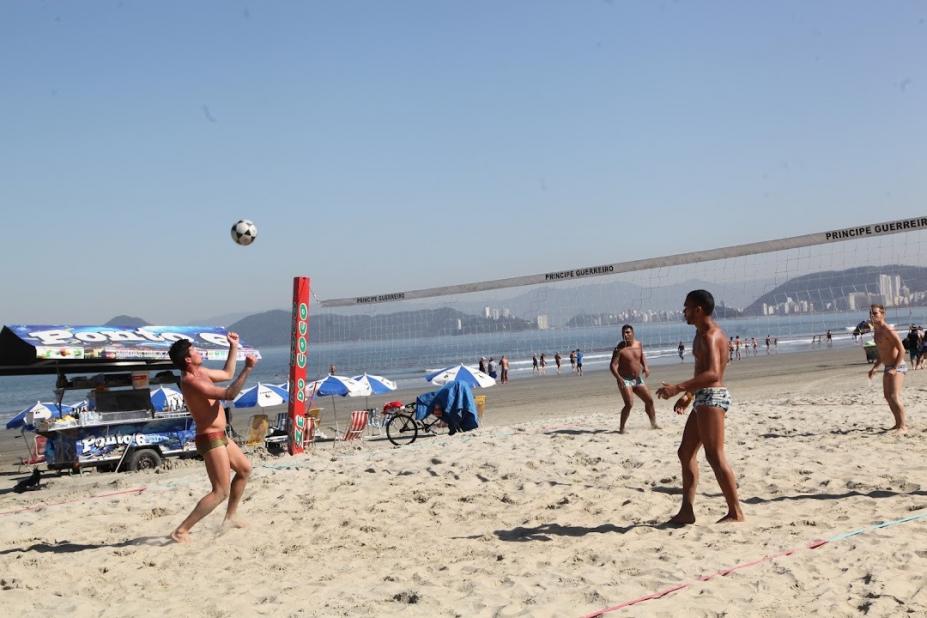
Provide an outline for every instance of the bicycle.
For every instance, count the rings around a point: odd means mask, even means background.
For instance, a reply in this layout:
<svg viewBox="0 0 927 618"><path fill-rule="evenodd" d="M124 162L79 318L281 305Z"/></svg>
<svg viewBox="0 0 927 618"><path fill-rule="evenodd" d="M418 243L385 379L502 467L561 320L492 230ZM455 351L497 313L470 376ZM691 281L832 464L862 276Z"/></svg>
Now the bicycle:
<svg viewBox="0 0 927 618"><path fill-rule="evenodd" d="M448 426L441 418L430 415L421 421L414 418L415 404L413 403L405 406L392 414L386 423L386 431L387 437L391 443L397 446L401 446L413 443L420 433L435 436L448 434Z"/></svg>

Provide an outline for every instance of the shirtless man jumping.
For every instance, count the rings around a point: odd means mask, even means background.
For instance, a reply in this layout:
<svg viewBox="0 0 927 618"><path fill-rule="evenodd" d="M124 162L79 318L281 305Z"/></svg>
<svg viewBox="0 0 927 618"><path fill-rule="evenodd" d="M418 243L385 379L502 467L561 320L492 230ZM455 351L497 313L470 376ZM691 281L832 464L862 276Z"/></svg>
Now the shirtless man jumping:
<svg viewBox="0 0 927 618"><path fill-rule="evenodd" d="M635 340L634 330L631 325L625 324L622 328L622 340L615 348L611 359L610 370L612 374L616 379L624 404L621 411L619 433L623 434L633 405L632 391L644 402L646 413L653 429L660 429L657 424L653 400L647 387L644 382L644 377L649 377L649 372L642 344Z"/></svg>
<svg viewBox="0 0 927 618"><path fill-rule="evenodd" d="M230 345L227 360L222 370L209 369L202 366L203 360L200 353L189 340L183 339L176 341L169 350L169 355L174 364L181 372L181 389L196 426L195 440L197 451L204 459L212 490L198 502L195 508L170 536L175 541L181 543L189 542L191 528L228 498L228 504L223 525L242 527L235 515L251 470L251 465L235 442L226 437L226 418L221 404L222 400L231 401L238 395L256 362L254 357L248 356L241 372L227 388L217 387L213 383L232 379L236 365L239 339L238 334L229 332L227 336ZM230 480L230 471L235 471L235 478Z"/></svg>
<svg viewBox="0 0 927 618"><path fill-rule="evenodd" d="M904 377L908 370L905 360L905 351L904 346L899 336L885 321L885 311L882 304L871 304L870 315L874 336L879 356L868 373L870 380L880 363L884 365L883 380L883 394L890 408L895 420L894 426L888 429L903 433L907 432L906 413L900 398Z"/></svg>
<svg viewBox="0 0 927 618"><path fill-rule="evenodd" d="M714 299L707 290L696 290L689 293L685 300L683 313L687 323L696 327L692 350L695 361L694 378L676 385L664 383L656 392L661 399L668 399L678 394L683 393L673 406L677 414L683 414L687 406L694 400L693 410L687 419L678 453L682 466L683 500L679 513L669 520L669 524L682 525L695 523L693 505L699 472L697 457L698 451L704 444L706 457L714 472L728 506L728 512L719 522L745 521L744 515L739 504L735 475L726 458L724 447L724 420L731 403L730 393L723 383L724 371L728 361L728 338L711 316L714 308Z"/></svg>

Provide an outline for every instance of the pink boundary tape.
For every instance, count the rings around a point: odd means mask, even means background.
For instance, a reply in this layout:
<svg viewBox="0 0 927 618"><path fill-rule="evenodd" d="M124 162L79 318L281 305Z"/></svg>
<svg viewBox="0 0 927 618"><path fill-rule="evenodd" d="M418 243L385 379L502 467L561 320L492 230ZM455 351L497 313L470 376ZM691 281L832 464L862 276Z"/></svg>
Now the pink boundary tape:
<svg viewBox="0 0 927 618"><path fill-rule="evenodd" d="M52 503L42 503L10 511L0 512L0 516L8 515L25 512L38 510L46 507L78 503L94 499L98 499L122 495L133 494L138 495L145 491L147 487L139 487L130 489L91 496L84 498L65 501Z"/></svg>
<svg viewBox="0 0 927 618"><path fill-rule="evenodd" d="M774 554L764 556L758 559L742 563L732 567L725 568L709 574L698 577L698 581L708 581L719 576L726 576L738 570L750 567L782 557L790 556L803 549L816 549L828 543L828 540L815 539L802 546L793 548ZM624 602L620 604L608 607L586 614L581 618L596 618L605 614L648 601L664 597L674 592L688 588L694 584L691 582L681 582L664 589Z"/></svg>

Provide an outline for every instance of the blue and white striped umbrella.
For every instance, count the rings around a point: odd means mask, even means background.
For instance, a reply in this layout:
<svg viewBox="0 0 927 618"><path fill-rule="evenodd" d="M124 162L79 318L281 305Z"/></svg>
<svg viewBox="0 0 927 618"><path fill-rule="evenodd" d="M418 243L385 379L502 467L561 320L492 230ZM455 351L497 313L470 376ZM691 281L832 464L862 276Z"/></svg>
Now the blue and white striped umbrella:
<svg viewBox="0 0 927 618"><path fill-rule="evenodd" d="M47 402L37 402L37 403L23 410L7 422L6 429L12 429L24 426L28 430L35 430L34 423L37 419L59 418L70 413L73 409L67 405L59 405L55 403Z"/></svg>
<svg viewBox="0 0 927 618"><path fill-rule="evenodd" d="M329 375L322 379L314 381L308 384L306 388L307 393L311 396L368 396L372 393L369 385L363 384L352 378L344 376Z"/></svg>
<svg viewBox="0 0 927 618"><path fill-rule="evenodd" d="M168 409L172 409L176 410L182 408L184 404L184 399L182 394L178 391L169 387L161 387L151 392L151 400L153 408L158 411L163 411Z"/></svg>
<svg viewBox="0 0 927 618"><path fill-rule="evenodd" d="M461 364L456 366L445 368L426 375L425 380L437 385L443 385L449 382L454 381L462 382L471 386L488 387L495 385L496 383L495 379L483 372L475 368Z"/></svg>
<svg viewBox="0 0 927 618"><path fill-rule="evenodd" d="M276 385L270 384L259 383L255 386L247 389L239 394L235 399L233 403L235 408L263 407L284 404L288 402L288 393L286 389Z"/></svg>
<svg viewBox="0 0 927 618"><path fill-rule="evenodd" d="M332 403L333 417L335 422L336 432L338 432L338 424L334 397L337 396L345 397L368 396L372 393L370 386L346 376L329 375L322 379L311 382L306 386L305 391L310 401L315 397L324 396L332 396Z"/></svg>
<svg viewBox="0 0 927 618"><path fill-rule="evenodd" d="M384 377L365 373L351 378L359 383L369 387L371 394L384 394L397 389L396 383Z"/></svg>

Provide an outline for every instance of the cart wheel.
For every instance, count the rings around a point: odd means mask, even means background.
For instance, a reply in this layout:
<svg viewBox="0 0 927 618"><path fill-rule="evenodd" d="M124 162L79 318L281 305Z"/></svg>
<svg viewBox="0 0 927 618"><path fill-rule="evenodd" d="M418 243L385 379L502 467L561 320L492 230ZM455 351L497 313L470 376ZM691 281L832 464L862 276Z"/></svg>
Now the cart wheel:
<svg viewBox="0 0 927 618"><path fill-rule="evenodd" d="M126 466L128 470L133 471L151 469L157 468L161 465L162 461L161 455L154 449L147 448L143 449L135 449L126 457Z"/></svg>

